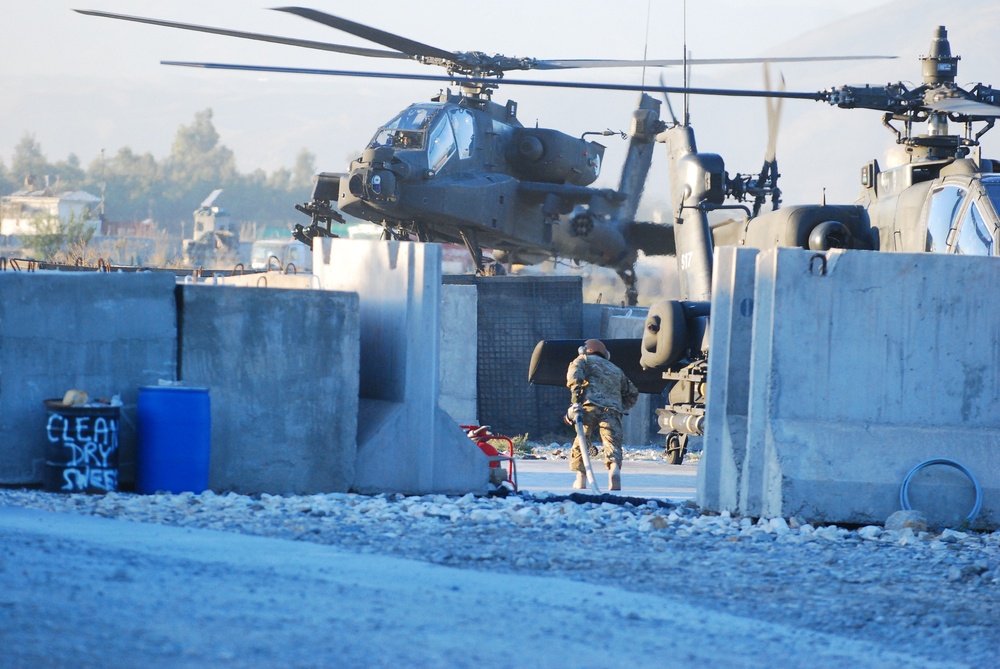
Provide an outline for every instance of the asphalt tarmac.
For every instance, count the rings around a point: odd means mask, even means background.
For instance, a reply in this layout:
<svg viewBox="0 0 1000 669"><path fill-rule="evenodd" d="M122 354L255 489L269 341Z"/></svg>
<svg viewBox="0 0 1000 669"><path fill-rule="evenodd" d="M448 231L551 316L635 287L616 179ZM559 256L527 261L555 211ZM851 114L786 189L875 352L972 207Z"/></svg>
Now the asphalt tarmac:
<svg viewBox="0 0 1000 669"><path fill-rule="evenodd" d="M623 496L662 500L682 501L695 500L698 463L671 465L661 461L625 461L621 470L622 491L608 491L608 477L603 462L598 460L593 463L596 482L600 492ZM564 459L519 459L516 464L518 490L534 493L546 492L562 495L580 491L573 490L572 485L576 475L569 470L568 460Z"/></svg>

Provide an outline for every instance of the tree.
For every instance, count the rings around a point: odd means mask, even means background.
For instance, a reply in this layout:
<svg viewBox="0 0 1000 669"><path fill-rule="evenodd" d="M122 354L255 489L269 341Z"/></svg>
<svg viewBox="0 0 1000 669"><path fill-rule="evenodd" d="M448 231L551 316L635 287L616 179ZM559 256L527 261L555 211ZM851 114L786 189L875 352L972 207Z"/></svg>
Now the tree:
<svg viewBox="0 0 1000 669"><path fill-rule="evenodd" d="M7 195L17 190L17 184L11 177L2 160L0 160L0 194Z"/></svg>
<svg viewBox="0 0 1000 669"><path fill-rule="evenodd" d="M232 151L218 143L219 136L212 123L212 109L206 109L195 114L194 122L189 126L181 126L173 143L171 153L164 165L165 180L163 193L164 199L156 209L165 216L160 221L172 230L180 222L190 219L191 213L202 200L213 190L220 187L227 191L239 182L239 176Z"/></svg>
<svg viewBox="0 0 1000 669"><path fill-rule="evenodd" d="M214 126L212 109L196 112L191 123L179 126L168 157L158 160L150 153L138 154L126 146L106 158L103 152L82 169L80 159L74 154L53 164L46 159L41 146L33 134L26 133L15 149L11 170L6 171L0 161L0 195L18 190L26 176L35 175L36 188L44 187L44 176L49 174L52 185L58 177L61 190L85 190L95 195L104 194L106 219L113 221L136 221L151 218L170 234L180 235L186 225L190 228L192 213L213 189L222 188L224 193L218 204L226 209L234 220L270 226L288 226L301 220L293 205L306 201L312 190L312 180L315 173L315 155L304 147L297 154L293 168L280 167L269 174L260 168L243 175L237 170L234 153L220 143L220 135ZM49 230L47 234L63 234L62 230Z"/></svg>
<svg viewBox="0 0 1000 669"><path fill-rule="evenodd" d="M64 261L71 252L82 255L95 231L84 219L79 219L73 214L65 223L57 217L39 214L33 218L30 225L35 234L22 236L22 243L25 249L31 250L37 259L45 261L55 260Z"/></svg>
<svg viewBox="0 0 1000 669"><path fill-rule="evenodd" d="M101 183L105 183L105 217L110 220L141 220L151 217L155 201L155 194L161 190L160 177L160 169L154 157L149 153L138 155L127 147L121 149L110 159L98 158L93 161L87 171L87 181L89 188L97 194L101 191Z"/></svg>
<svg viewBox="0 0 1000 669"><path fill-rule="evenodd" d="M312 192L313 177L316 172L315 161L315 155L307 149L304 146L297 155L294 169L292 175L290 186L296 190L306 190L308 194Z"/></svg>
<svg viewBox="0 0 1000 669"><path fill-rule="evenodd" d="M85 171L81 168L79 159L74 153L70 153L66 160L56 162L52 167L57 177L62 189L69 190L79 190L84 186L85 178Z"/></svg>
<svg viewBox="0 0 1000 669"><path fill-rule="evenodd" d="M31 179L36 189L44 186L44 177L53 172L44 155L41 146L36 140L34 134L26 132L16 146L14 152L12 160L11 175L15 180L20 181Z"/></svg>

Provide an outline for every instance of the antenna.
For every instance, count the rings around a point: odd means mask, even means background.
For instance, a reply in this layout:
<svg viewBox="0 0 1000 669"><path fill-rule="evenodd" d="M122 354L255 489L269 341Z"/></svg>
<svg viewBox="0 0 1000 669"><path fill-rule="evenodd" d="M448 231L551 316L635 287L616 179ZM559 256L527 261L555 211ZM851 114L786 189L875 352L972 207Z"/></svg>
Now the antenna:
<svg viewBox="0 0 1000 669"><path fill-rule="evenodd" d="M683 56L683 78L685 90L689 87L689 69L687 61L689 56L687 47L686 28L686 0L684 0L683 5L682 21L683 31L682 35L684 55ZM689 126L689 93L685 91L683 99L683 125Z"/></svg>
<svg viewBox="0 0 1000 669"><path fill-rule="evenodd" d="M648 0L647 5L647 19L643 55L643 61L648 60L648 46L649 38L650 20L652 0ZM645 85L646 65L642 66L641 83L644 88Z"/></svg>

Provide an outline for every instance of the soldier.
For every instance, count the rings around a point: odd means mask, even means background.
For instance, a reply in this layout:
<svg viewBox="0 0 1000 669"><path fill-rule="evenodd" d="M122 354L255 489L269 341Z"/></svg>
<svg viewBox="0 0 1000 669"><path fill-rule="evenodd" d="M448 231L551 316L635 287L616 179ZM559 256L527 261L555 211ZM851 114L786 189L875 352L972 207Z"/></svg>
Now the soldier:
<svg viewBox="0 0 1000 669"><path fill-rule="evenodd" d="M580 349L580 354L569 366L567 373L567 386L571 391L572 404L567 414L568 420L575 421L577 413L581 415L588 440L592 440L593 430L597 427L604 447L605 462L609 475L609 490L621 490L620 471L622 464L622 415L635 405L638 398L638 390L619 367L610 362L610 355L602 341L589 338ZM571 449L570 468L577 473L573 488L582 489L586 487L586 477L580 448L586 447L577 436Z"/></svg>

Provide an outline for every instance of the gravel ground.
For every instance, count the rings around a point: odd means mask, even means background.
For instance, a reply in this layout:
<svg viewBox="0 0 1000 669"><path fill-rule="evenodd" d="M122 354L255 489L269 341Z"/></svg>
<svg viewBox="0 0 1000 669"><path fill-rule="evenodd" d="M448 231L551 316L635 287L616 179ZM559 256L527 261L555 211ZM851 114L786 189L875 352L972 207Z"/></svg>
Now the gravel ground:
<svg viewBox="0 0 1000 669"><path fill-rule="evenodd" d="M333 545L346 551L402 557L455 567L496 572L561 576L594 585L609 583L634 592L662 594L716 611L869 641L882 647L968 667L1000 667L1000 534L921 529L919 522L898 529L870 526L860 528L816 527L791 519L753 520L701 513L695 505L650 501L642 504L578 503L555 496L522 494L505 497L472 497L331 494L303 496L215 494L143 495L114 493L102 496L66 495L19 489L0 489L0 505L5 505L282 538Z"/></svg>

